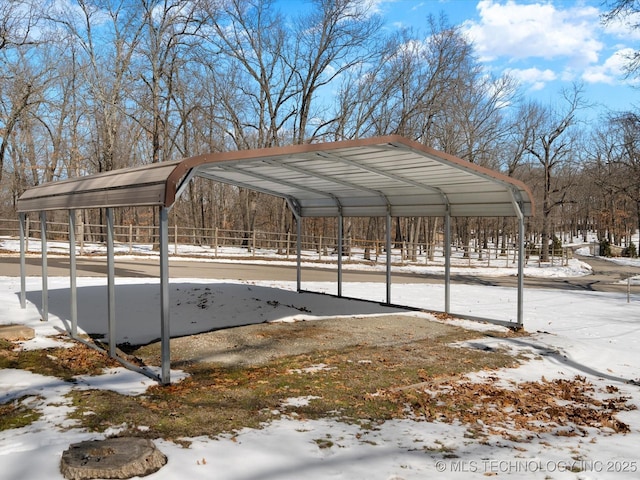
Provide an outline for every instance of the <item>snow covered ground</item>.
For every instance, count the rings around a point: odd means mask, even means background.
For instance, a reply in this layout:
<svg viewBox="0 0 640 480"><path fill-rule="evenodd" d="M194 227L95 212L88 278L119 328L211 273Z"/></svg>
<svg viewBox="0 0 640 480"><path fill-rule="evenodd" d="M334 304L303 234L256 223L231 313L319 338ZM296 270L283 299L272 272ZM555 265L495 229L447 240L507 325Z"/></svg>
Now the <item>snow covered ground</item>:
<svg viewBox="0 0 640 480"><path fill-rule="evenodd" d="M283 414L281 419L258 430L245 430L233 437L195 438L188 449L160 439L155 444L169 457L168 465L146 478L157 480L182 478L242 480L291 479L368 479L483 478L487 476L545 479L628 479L640 477L640 409L618 413L618 419L631 427L627 435L589 428L585 436L535 435L526 443L495 436L486 441L466 437L466 425L408 420L389 421L373 431L331 420L303 421ZM636 288L628 304L624 294L529 289L525 291L525 327L530 337L495 338L473 343L472 348L506 348L533 358L518 368L490 372L502 380L525 381L583 376L600 391L611 385L640 408L640 293ZM30 427L0 432L0 479L50 480L63 477L58 470L61 453L72 443L101 437L73 426L65 417L70 407L63 395L71 388L103 388L134 395L142 393L153 381L125 369L115 369L97 377L83 377L74 385L52 378L15 370L0 370L0 404L27 394L43 397L33 400L44 415ZM376 315L389 310L371 303L341 300L319 295L295 293L295 285L287 282L233 282L224 280L171 279L172 333L189 333L221 326L208 310L197 307L202 301L216 302L216 318L233 325L264 321L317 320L337 315ZM0 324L26 324L36 329L36 339L24 343L24 348L42 348L56 343L51 337L68 327L68 278L50 278L50 322L39 321L40 278L27 278L27 308L21 311L18 298L20 279L0 276ZM158 287L155 279L118 278L116 295L119 311L118 340L136 343L158 337L157 310L148 307L157 305ZM453 285L452 311L509 320L515 314L515 290L508 288ZM79 316L83 332L105 332L106 279L102 278L78 278ZM393 302L417 304L429 309L441 309L443 292L440 285L404 284L392 287ZM360 298L384 299L384 284L344 284L344 294ZM318 292L335 290L334 284L305 282L304 288ZM463 321L455 321L469 328L500 328ZM317 439L331 439L332 447L320 448ZM178 380L182 372L173 371L171 379ZM313 399L290 399L292 404ZM264 308L267 301L278 307ZM473 375L477 380L488 374Z"/></svg>

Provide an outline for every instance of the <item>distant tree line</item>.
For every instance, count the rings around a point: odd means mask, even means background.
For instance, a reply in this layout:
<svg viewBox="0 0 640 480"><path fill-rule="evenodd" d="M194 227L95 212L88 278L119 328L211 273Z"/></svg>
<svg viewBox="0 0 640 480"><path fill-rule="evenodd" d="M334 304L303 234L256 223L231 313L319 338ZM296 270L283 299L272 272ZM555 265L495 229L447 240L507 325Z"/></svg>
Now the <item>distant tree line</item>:
<svg viewBox="0 0 640 480"><path fill-rule="evenodd" d="M388 31L365 0L311 0L297 12L283 11L271 0L2 0L0 6L0 217L15 217L15 201L26 188L46 182L125 167L185 158L201 153L371 137L395 133L479 165L497 169L530 185L537 201L537 213L527 224L530 241L551 247L554 235L576 236L592 230L612 244L628 243L632 233L640 227L640 111L610 112L588 126L581 120L589 109L579 84L563 92L549 105L527 100L512 77L487 75L464 33L444 17L427 17L421 30ZM259 193L199 179L191 183L170 219L193 227L288 232L293 220L283 201ZM511 220L467 218L455 220L455 238L461 245L509 242L516 229ZM441 229L441 220L430 218L394 219L394 241L433 242ZM380 219L348 219L347 231L361 238L377 238L385 229ZM147 224L155 221L151 209L118 209L117 223ZM335 222L330 219L307 219L304 233L335 236ZM100 210L81 212L88 224L100 221Z"/></svg>

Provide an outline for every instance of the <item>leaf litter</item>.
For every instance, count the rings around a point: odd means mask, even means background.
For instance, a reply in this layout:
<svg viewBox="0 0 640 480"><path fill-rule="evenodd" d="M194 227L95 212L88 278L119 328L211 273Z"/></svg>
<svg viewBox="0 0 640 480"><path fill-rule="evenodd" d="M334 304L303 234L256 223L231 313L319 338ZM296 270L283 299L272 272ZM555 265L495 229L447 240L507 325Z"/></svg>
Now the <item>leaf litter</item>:
<svg viewBox="0 0 640 480"><path fill-rule="evenodd" d="M408 409L418 419L451 423L458 422L468 425L476 436L500 435L511 440L528 440L531 435L550 433L560 436L586 436L588 427L611 433L630 433L630 426L616 418L616 414L638 408L630 402L631 398L620 395L617 387L609 385L599 391L584 376L576 376L570 379L560 379L520 382L510 381L508 385L500 385L497 377L488 377L483 384L461 378L457 381L438 379L428 379L416 386L391 389L378 393L397 404L403 410Z"/></svg>

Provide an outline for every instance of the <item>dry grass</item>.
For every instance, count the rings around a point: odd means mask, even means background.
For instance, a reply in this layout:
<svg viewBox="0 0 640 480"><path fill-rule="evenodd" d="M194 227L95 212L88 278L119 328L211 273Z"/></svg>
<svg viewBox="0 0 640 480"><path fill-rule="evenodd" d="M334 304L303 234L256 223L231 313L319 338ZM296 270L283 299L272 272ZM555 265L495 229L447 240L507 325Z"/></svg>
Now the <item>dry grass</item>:
<svg viewBox="0 0 640 480"><path fill-rule="evenodd" d="M24 427L39 419L41 415L36 409L29 405L35 398L26 396L5 404L0 404L0 431Z"/></svg>
<svg viewBox="0 0 640 480"><path fill-rule="evenodd" d="M63 347L34 350L24 350L16 349L14 344L3 340L0 344L0 368L9 368L26 370L35 373L57 377L67 381L73 381L73 377L79 375L94 375L99 374L107 367L119 366L119 363L97 351L80 343L73 343L67 348Z"/></svg>
<svg viewBox="0 0 640 480"><path fill-rule="evenodd" d="M106 356L82 344L74 343L68 348L54 348L24 351L16 348L16 344L5 340L0 340L0 369L20 369L43 375L58 377L66 381L73 382L76 375L94 375L102 373L106 367L116 366L120 364ZM35 397L29 396L0 405L0 431L8 429L24 427L37 420L40 416L36 406L31 404Z"/></svg>
<svg viewBox="0 0 640 480"><path fill-rule="evenodd" d="M396 402L377 393L396 386L415 383L431 376L456 375L467 372L515 365L515 359L503 353L456 348L447 345L453 338L447 336L438 341L424 340L400 347L355 347L338 350L327 350L276 359L260 366L231 368L202 363L182 364L191 376L175 385L153 387L140 397L124 397L108 391L72 392L73 403L77 408L73 416L88 428L101 431L112 426L126 424L130 429L129 434L154 438L175 438L205 435L213 436L247 427L257 428L263 423L286 414L307 418L335 417L344 421L372 424L400 416ZM305 406L283 406L287 398L317 396ZM140 424L148 428L140 431Z"/></svg>

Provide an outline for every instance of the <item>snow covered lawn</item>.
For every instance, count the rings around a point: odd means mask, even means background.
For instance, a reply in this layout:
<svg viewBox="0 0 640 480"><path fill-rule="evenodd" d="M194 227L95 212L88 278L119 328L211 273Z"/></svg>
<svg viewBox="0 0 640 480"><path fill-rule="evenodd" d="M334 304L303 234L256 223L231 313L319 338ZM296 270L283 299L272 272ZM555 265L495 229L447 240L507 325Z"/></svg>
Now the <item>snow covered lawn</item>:
<svg viewBox="0 0 640 480"><path fill-rule="evenodd" d="M615 433L613 428L583 428L578 435L560 435L536 430L528 436L514 427L512 436L493 434L486 439L469 437L469 426L461 422L394 420L369 430L328 419L304 420L286 415L258 430L248 430L214 439L194 438L189 449L161 439L155 443L168 457L168 464L148 479L201 479L369 479L482 478L493 475L545 479L638 478L640 472L640 410L633 409L616 414L616 419L629 427L629 433ZM529 289L525 290L525 328L532 335L507 338L488 338L480 342L468 342L467 348L504 349L531 358L520 367L471 375L470 380L508 387L524 382L582 379L593 386L593 395L599 398L624 397L629 405L640 405L640 295L634 294L628 304L626 295ZM142 394L153 381L119 367L96 377L81 377L76 384L19 370L0 370L0 404L26 395L41 396L32 402L43 412L39 420L28 427L0 432L0 478L38 480L62 478L58 468L61 454L72 443L101 437L73 426L66 416L70 408L64 396L70 389L102 388L132 395ZM348 302L315 295L300 296L294 292L295 285L284 282L240 282L173 279L172 284L208 289L210 297L236 325L267 320L313 320L339 315L373 315L381 313L380 307L360 302ZM43 348L57 343L52 337L68 326L67 278L50 278L50 322L42 323L37 308L40 287L39 278L28 278L28 305L24 311L18 306L19 278L0 277L0 323L29 325L36 330L36 339L24 343L24 348ZM157 311L146 307L157 305L157 281L118 278L118 304L136 320L118 323L118 341L140 342L157 337ZM504 287L453 286L452 307L456 312L507 319L513 316L515 291ZM81 327L93 334L104 328L105 278L78 278ZM184 289L174 301L182 301L183 313L172 312L172 327L182 334L207 328L206 310L197 305L204 299L193 295L194 289ZM409 298L427 308L441 309L442 289L437 285L396 284L391 296L399 303ZM365 298L383 298L384 284L345 284L345 294ZM255 310L256 299L268 298L280 307L261 317ZM335 285L316 283L304 287L316 291L332 291ZM304 396L290 399L290 406L314 400ZM489 328L466 321L453 321L469 328ZM180 379L181 372L173 371L172 380Z"/></svg>

